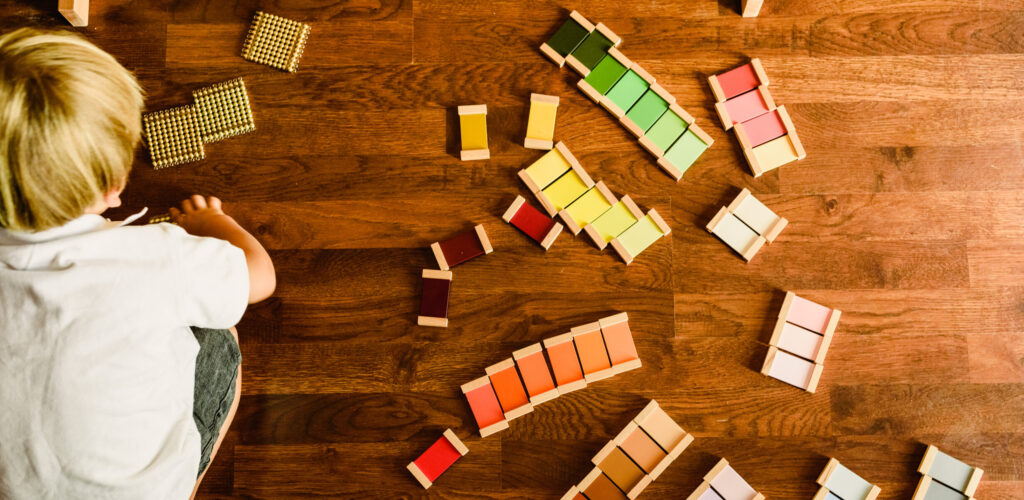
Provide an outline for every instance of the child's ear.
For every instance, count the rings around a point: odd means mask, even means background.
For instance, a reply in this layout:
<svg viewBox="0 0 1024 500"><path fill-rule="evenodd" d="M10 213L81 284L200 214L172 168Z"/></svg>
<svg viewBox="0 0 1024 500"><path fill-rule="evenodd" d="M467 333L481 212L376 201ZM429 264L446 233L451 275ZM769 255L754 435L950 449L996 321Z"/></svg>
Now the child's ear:
<svg viewBox="0 0 1024 500"><path fill-rule="evenodd" d="M121 206L122 202L120 196L124 188L118 188L112 189L103 195L102 199L104 204L112 208Z"/></svg>

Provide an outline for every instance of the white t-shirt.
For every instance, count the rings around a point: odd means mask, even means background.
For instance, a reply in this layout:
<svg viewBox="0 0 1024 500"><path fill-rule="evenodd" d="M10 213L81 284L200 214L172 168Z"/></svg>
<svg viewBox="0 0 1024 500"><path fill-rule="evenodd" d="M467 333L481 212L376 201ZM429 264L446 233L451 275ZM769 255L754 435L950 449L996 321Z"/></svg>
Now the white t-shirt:
<svg viewBox="0 0 1024 500"><path fill-rule="evenodd" d="M96 215L85 215L58 228L36 233L17 233L0 229L0 499L187 499L195 485L200 457L200 437L192 416L195 361L199 347L188 326L227 328L236 324L245 310L250 289L244 251L220 239L193 237L175 225L123 226Z"/></svg>

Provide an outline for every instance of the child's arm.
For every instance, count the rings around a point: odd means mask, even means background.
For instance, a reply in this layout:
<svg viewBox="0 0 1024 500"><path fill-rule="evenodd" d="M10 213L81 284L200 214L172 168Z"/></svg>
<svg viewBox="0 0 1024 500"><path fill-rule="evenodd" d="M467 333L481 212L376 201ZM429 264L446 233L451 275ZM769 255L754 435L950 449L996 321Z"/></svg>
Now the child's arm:
<svg viewBox="0 0 1024 500"><path fill-rule="evenodd" d="M276 287L276 277L274 267L269 255L260 243L231 217L225 214L221 208L221 201L215 197L206 198L200 195L194 195L182 202L181 209L171 208L170 213L173 221L192 235L222 239L243 250L245 255L248 268L250 285L249 302L251 304L261 301L271 296Z"/></svg>

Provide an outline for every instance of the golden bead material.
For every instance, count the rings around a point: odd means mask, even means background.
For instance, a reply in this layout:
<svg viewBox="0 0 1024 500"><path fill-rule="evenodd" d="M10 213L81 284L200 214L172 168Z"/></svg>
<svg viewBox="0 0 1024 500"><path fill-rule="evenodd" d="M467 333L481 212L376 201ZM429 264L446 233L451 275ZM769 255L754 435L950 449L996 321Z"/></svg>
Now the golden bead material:
<svg viewBox="0 0 1024 500"><path fill-rule="evenodd" d="M257 11L245 41L242 52L242 58L294 73L297 69L298 62L302 56L311 27L307 24L301 23L263 12Z"/></svg>
<svg viewBox="0 0 1024 500"><path fill-rule="evenodd" d="M173 108L144 115L143 120L145 137L151 156L154 167L158 169L204 159L205 155L195 106L190 105Z"/></svg>
<svg viewBox="0 0 1024 500"><path fill-rule="evenodd" d="M147 225L148 224L168 223L171 222L171 218L170 214L163 214L159 215L153 216L148 219Z"/></svg>
<svg viewBox="0 0 1024 500"><path fill-rule="evenodd" d="M193 92L203 142L208 143L243 134L252 132L256 129L245 85L243 79L240 77L197 90Z"/></svg>

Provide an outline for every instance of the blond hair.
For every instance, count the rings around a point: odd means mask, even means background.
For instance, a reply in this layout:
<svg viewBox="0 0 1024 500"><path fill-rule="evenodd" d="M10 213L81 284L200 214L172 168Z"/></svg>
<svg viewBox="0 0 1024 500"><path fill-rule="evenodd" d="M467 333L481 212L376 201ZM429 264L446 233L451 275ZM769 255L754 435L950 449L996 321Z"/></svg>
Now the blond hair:
<svg viewBox="0 0 1024 500"><path fill-rule="evenodd" d="M141 132L142 91L133 75L110 55L76 34L23 28L0 36L0 227L11 230L33 232L59 226L81 215L108 191L124 188Z"/></svg>

